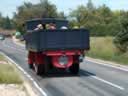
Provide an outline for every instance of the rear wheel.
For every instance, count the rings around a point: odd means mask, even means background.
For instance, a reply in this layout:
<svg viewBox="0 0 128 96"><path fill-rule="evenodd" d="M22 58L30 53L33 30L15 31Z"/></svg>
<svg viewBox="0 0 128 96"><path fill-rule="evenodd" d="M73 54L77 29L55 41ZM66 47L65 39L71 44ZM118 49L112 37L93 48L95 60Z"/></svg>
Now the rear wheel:
<svg viewBox="0 0 128 96"><path fill-rule="evenodd" d="M69 69L71 73L77 75L79 72L79 65L81 64L78 63L74 63L76 64L72 64L72 65Z"/></svg>
<svg viewBox="0 0 128 96"><path fill-rule="evenodd" d="M33 65L33 64L28 64L28 66L31 70L32 69L34 68Z"/></svg>
<svg viewBox="0 0 128 96"><path fill-rule="evenodd" d="M45 73L45 68L44 64L34 64L34 69L37 75L41 75Z"/></svg>
<svg viewBox="0 0 128 96"><path fill-rule="evenodd" d="M47 72L49 68L50 70L53 69L52 60L51 62L51 57L47 57L46 61L47 65Z"/></svg>

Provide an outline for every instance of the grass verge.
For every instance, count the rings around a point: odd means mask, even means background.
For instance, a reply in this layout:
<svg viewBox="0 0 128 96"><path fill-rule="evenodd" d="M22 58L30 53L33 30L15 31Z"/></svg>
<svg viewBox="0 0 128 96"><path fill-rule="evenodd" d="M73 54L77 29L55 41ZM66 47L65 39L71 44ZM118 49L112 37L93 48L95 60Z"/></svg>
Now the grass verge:
<svg viewBox="0 0 128 96"><path fill-rule="evenodd" d="M22 84L22 80L19 75L17 69L16 71L15 67L7 63L8 64L4 64L0 63L0 84L4 84L2 83L7 84ZM0 61L6 61L6 60L0 53Z"/></svg>
<svg viewBox="0 0 128 96"><path fill-rule="evenodd" d="M117 63L128 65L128 52L126 53L120 53L116 48L113 43L113 38L111 37L91 37L91 41L90 45L91 43L91 48L89 52L88 51L87 56L99 59L107 60L116 62Z"/></svg>
<svg viewBox="0 0 128 96"><path fill-rule="evenodd" d="M5 57L2 55L0 55L0 61L5 61Z"/></svg>

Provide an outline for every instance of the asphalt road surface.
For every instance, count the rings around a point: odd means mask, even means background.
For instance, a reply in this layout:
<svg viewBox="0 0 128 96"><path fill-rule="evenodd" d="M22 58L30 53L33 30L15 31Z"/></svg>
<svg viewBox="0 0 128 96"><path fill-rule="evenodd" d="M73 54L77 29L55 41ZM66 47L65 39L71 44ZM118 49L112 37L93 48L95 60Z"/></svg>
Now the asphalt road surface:
<svg viewBox="0 0 128 96"><path fill-rule="evenodd" d="M51 72L49 75L45 76L37 76L32 70L28 69L27 62L27 52L23 46L16 45L11 39L7 39L3 41L0 41L0 51L4 53L12 59L28 73L34 80L39 86L39 88L46 94L42 94L42 96L44 95L47 96L128 96L128 72L126 71L117 69L117 68L105 66L100 64L94 63L90 61L86 60L80 65L80 72L78 76L74 76L69 73L65 72L64 71L64 75L63 72Z"/></svg>

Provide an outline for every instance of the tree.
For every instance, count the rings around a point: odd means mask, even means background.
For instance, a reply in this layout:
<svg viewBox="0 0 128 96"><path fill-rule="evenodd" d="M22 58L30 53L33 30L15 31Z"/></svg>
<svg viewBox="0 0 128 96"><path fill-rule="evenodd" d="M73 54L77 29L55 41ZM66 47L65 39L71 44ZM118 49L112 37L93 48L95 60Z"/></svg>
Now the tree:
<svg viewBox="0 0 128 96"><path fill-rule="evenodd" d="M98 13L100 16L100 17L102 20L104 24L109 24L111 22L113 13L112 12L109 7L108 8L105 4L103 5L97 9Z"/></svg>
<svg viewBox="0 0 128 96"><path fill-rule="evenodd" d="M88 0L87 7L87 9L91 12L93 12L95 9L94 4L93 6L92 0Z"/></svg>
<svg viewBox="0 0 128 96"><path fill-rule="evenodd" d="M78 8L77 9L72 11L70 14L71 17L75 19L74 20L78 23L77 24L73 24L79 26L83 24L84 22L85 24L86 18L87 14L88 16L87 8L83 6L78 6Z"/></svg>
<svg viewBox="0 0 128 96"><path fill-rule="evenodd" d="M42 13L42 17L47 18L53 18L57 17L57 9L55 5L50 3L48 0L41 0L41 2L39 6L43 8L41 9L45 9L44 10Z"/></svg>
<svg viewBox="0 0 128 96"><path fill-rule="evenodd" d="M70 16L71 17L76 19L73 19L70 23L71 26L76 25L80 26L78 27L83 27L90 30L91 35L96 36L114 36L119 32L120 28L120 21L119 23L120 17L120 12L113 11L108 7L104 4L101 6L97 8L94 6L91 0L88 0L88 2L86 6L84 5L78 6L75 10L71 11Z"/></svg>
<svg viewBox="0 0 128 96"><path fill-rule="evenodd" d="M34 4L28 2L23 4L24 5L19 6L17 10L17 13L14 14L13 20L15 23L16 27L19 31L23 31L22 24L27 20L35 18L51 18L62 17L63 19L64 15L64 14L57 12L57 9L55 5L50 3L48 0L40 0L40 3L36 4L32 5Z"/></svg>
<svg viewBox="0 0 128 96"><path fill-rule="evenodd" d="M65 12L62 12L58 13L58 18L66 19L67 18L65 14L63 13Z"/></svg>
<svg viewBox="0 0 128 96"><path fill-rule="evenodd" d="M5 18L4 17L3 28L6 29L12 29L12 26L11 21L8 16Z"/></svg>
<svg viewBox="0 0 128 96"><path fill-rule="evenodd" d="M2 15L1 14L0 12L0 27L2 27L3 19Z"/></svg>
<svg viewBox="0 0 128 96"><path fill-rule="evenodd" d="M128 51L128 17L127 19L128 15L128 12L124 13L126 14L123 13L123 16L121 18L121 30L116 36L114 40L114 42L116 46L121 52L125 52Z"/></svg>

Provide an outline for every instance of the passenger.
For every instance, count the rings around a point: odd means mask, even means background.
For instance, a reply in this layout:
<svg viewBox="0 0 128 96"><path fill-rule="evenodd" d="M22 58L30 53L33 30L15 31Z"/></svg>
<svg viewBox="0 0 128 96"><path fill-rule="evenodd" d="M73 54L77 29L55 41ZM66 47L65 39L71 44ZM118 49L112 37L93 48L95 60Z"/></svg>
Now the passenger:
<svg viewBox="0 0 128 96"><path fill-rule="evenodd" d="M74 26L73 29L79 29L79 27L78 26Z"/></svg>
<svg viewBox="0 0 128 96"><path fill-rule="evenodd" d="M49 29L55 30L56 29L56 25L52 23L49 24Z"/></svg>
<svg viewBox="0 0 128 96"><path fill-rule="evenodd" d="M46 29L50 29L50 25L48 24L46 24Z"/></svg>
<svg viewBox="0 0 128 96"><path fill-rule="evenodd" d="M62 26L61 29L69 29L65 26Z"/></svg>
<svg viewBox="0 0 128 96"><path fill-rule="evenodd" d="M44 29L42 25L43 24L38 24L36 28L33 30L40 30Z"/></svg>

